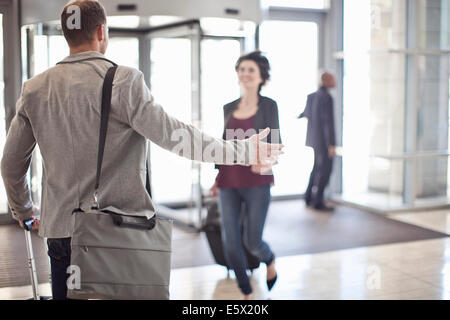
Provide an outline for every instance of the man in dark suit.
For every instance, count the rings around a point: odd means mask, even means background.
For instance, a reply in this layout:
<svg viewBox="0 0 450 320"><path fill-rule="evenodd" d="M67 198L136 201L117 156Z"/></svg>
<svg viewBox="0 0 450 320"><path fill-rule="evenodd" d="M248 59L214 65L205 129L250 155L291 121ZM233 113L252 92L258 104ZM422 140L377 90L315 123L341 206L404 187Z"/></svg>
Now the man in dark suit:
<svg viewBox="0 0 450 320"><path fill-rule="evenodd" d="M307 103L304 111L298 118L306 117L308 119L306 145L314 149L314 166L311 173L308 187L305 193L305 201L307 206L313 206L316 210L330 211L334 208L326 206L323 200L324 196L324 190L329 181L332 169L332 165L335 154L335 136L334 127L333 100L328 90L335 87L335 78L330 72L324 72L321 76L321 85L319 89L307 97Z"/></svg>

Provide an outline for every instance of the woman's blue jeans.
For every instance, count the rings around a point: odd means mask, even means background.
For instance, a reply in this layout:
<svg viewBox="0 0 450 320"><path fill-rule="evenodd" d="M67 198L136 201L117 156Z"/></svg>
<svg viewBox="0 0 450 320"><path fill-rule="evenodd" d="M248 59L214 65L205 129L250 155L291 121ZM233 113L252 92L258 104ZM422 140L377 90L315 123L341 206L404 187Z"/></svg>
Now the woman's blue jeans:
<svg viewBox="0 0 450 320"><path fill-rule="evenodd" d="M244 294L248 294L252 293L252 288L247 273L247 260L243 245L249 252L266 264L270 265L274 259L274 255L267 243L262 240L263 230L271 198L269 185L246 188L229 188L219 189L219 206L221 214L222 234L222 238L226 259L228 263L234 271L239 287ZM245 213L244 218L242 215L241 204L245 204ZM242 232L242 222L243 224L243 235Z"/></svg>

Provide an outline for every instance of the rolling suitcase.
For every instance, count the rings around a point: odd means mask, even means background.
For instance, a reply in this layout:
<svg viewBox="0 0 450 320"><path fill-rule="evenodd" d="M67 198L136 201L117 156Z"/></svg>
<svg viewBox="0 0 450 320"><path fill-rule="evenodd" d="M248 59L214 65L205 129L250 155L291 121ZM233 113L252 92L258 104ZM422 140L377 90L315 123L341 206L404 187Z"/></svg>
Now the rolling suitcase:
<svg viewBox="0 0 450 320"><path fill-rule="evenodd" d="M206 203L207 211L207 215L205 220L204 218L202 229L205 233L213 256L216 262L221 265L226 267L228 272L232 268L228 264L225 257L223 245L221 235L221 223L219 210L217 200L210 200ZM249 270L253 273L254 269L258 268L260 263L259 259L251 254L244 246L244 248L247 258L247 266Z"/></svg>

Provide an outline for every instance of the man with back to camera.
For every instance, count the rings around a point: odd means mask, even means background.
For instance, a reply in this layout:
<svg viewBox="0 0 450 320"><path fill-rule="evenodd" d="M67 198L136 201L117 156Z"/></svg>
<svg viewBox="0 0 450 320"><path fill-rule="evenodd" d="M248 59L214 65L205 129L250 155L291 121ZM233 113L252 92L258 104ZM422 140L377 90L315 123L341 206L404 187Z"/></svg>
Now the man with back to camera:
<svg viewBox="0 0 450 320"><path fill-rule="evenodd" d="M316 210L327 211L332 211L334 208L327 206L324 202L324 190L329 181L332 169L333 159L336 155L335 146L334 118L333 107L333 99L328 90L334 88L336 84L334 76L328 72L324 72L321 76L321 86L315 93L308 95L305 110L298 118L306 117L308 121L307 129L306 146L312 147L314 151L314 165L310 177L308 186L305 195L305 202L307 206L313 206Z"/></svg>
<svg viewBox="0 0 450 320"><path fill-rule="evenodd" d="M62 10L61 23L64 35L70 48L70 55L59 64L38 75L24 83L21 96L17 103L15 116L9 130L1 164L1 171L13 217L23 226L23 221L34 218L33 229L39 229L40 236L48 238L48 252L51 262L53 299L66 299L67 289L67 269L70 264L70 244L74 222L72 212L76 207L86 211L92 206L96 172L102 89L104 77L112 63L104 57L108 43L108 32L105 9L96 0L83 0L70 3ZM192 160L212 162L220 164L265 164L275 161L283 146L279 144L270 144L260 141L268 135L269 128L245 140L226 141L205 135L195 128L167 115L161 107L155 103L144 81L143 74L134 68L119 66L114 79L102 174L102 186L97 198L100 205L110 205L137 211L144 209L155 211L152 201L146 190L146 138L162 147ZM41 152L43 161L43 187L40 213L41 221L32 217L39 214L39 209L32 203L27 178L27 173L36 142ZM213 155L192 151L193 146L202 150L215 150ZM180 149L180 134L187 136L184 147Z"/></svg>

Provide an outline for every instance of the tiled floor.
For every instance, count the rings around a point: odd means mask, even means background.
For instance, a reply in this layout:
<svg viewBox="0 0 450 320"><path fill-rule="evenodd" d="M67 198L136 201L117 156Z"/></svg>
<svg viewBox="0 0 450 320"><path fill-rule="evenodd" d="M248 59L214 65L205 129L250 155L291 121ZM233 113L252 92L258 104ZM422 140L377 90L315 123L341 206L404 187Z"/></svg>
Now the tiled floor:
<svg viewBox="0 0 450 320"><path fill-rule="evenodd" d="M450 299L450 238L429 240L352 249L323 253L278 258L276 263L279 279L271 293L267 291L265 281L265 267L261 266L251 277L255 299ZM241 295L237 287L233 273L228 279L226 269L220 266L212 265L200 267L173 270L171 274L171 299L240 299ZM31 297L31 287L0 288L0 299L23 299ZM50 295L50 288L48 284L40 285L41 295Z"/></svg>
<svg viewBox="0 0 450 320"><path fill-rule="evenodd" d="M279 279L273 290L268 293L265 282L265 266L261 266L251 277L255 299L450 299L450 237L439 239L418 241L344 250L322 253L284 257L278 258L276 263ZM221 299L241 299L241 295L232 272L227 276L226 268L216 265L172 270L170 290L172 299L191 299L198 300ZM445 233L450 234L450 210L394 214L389 217L402 221ZM32 297L31 286L9 288L0 288L0 299L24 299ZM39 285L40 294L46 296L51 294L49 283Z"/></svg>
<svg viewBox="0 0 450 320"><path fill-rule="evenodd" d="M450 299L450 239L439 239L346 250L325 253L279 258L277 262L277 268L280 279L270 294L265 287L265 271L263 266L256 272L252 278L255 291L255 298L260 299L419 299ZM234 279L226 279L226 273L223 268L215 266L197 268L173 270L171 281L171 294L173 299L239 299L240 295L235 283ZM196 285L190 285L193 281Z"/></svg>
<svg viewBox="0 0 450 320"><path fill-rule="evenodd" d="M400 213L393 215L389 215L389 217L397 220L416 225L421 226L428 229L445 233L450 235L450 210L439 210L435 211L430 211L407 213Z"/></svg>

